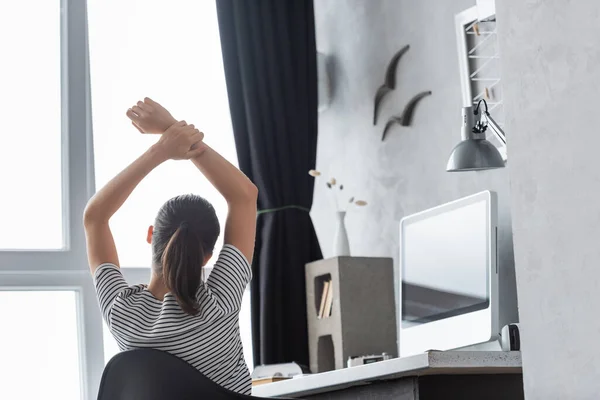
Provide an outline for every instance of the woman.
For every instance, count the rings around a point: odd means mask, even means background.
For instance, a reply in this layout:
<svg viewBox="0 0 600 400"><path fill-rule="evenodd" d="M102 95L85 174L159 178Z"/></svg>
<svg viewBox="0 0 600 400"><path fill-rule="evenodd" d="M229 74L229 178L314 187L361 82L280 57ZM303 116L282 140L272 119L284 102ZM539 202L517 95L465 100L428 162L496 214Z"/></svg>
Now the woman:
<svg viewBox="0 0 600 400"><path fill-rule="evenodd" d="M203 142L204 135L191 125L176 121L165 108L147 98L126 112L140 133L162 133L159 141L103 187L88 203L84 215L88 260L95 282L102 314L121 350L137 348L153 348L169 352L185 360L209 378L228 389L250 395L251 383L249 372L244 360L238 321L243 292L251 277L250 261L253 255L255 235L257 189L246 176ZM152 245L152 275L148 285L128 286L119 269L119 259L108 222L146 175L168 159L177 160L191 160L228 202L228 212L224 235L224 246L207 281L202 281L202 270L211 257L220 228L214 209L209 202L196 195L178 196L166 202L158 212L154 225L149 227L147 241Z"/></svg>

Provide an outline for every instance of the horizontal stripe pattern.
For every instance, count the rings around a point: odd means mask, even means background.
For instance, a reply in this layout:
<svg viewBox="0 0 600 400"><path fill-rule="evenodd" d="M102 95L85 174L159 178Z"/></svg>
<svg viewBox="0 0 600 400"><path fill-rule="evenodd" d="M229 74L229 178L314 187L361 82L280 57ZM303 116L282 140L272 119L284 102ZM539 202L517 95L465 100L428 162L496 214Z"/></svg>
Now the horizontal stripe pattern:
<svg viewBox="0 0 600 400"><path fill-rule="evenodd" d="M152 348L168 352L181 358L189 363L210 379L228 389L245 394L251 394L251 381L248 369L244 359L239 329L239 313L244 291L251 278L251 267L241 252L232 245L225 245L206 282L202 282L197 294L200 310L197 316L190 316L183 311L171 293L166 294L163 301L156 299L142 284L129 286L123 277L119 268L112 264L102 264L97 268L94 278L99 302L103 317L122 351L137 348Z"/></svg>

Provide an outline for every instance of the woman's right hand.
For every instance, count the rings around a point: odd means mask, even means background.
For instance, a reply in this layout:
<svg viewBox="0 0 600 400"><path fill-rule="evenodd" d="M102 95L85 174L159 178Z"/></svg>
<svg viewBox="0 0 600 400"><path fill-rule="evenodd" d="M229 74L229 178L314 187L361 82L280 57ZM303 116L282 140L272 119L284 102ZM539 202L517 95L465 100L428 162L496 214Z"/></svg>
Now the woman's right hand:
<svg viewBox="0 0 600 400"><path fill-rule="evenodd" d="M181 121L175 123L168 128L155 145L164 157L168 159L179 160L186 160L198 156L206 150L206 146L202 141L205 135L193 126L193 124L187 125L185 121Z"/></svg>

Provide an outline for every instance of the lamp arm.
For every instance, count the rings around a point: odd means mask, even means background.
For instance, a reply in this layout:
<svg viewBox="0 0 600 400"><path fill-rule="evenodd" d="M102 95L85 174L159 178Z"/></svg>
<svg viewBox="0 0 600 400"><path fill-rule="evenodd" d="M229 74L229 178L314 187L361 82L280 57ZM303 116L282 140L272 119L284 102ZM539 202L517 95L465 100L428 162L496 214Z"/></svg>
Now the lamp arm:
<svg viewBox="0 0 600 400"><path fill-rule="evenodd" d="M499 140L505 145L506 145L506 137L504 132L502 129L495 121L486 110L485 115L488 125Z"/></svg>

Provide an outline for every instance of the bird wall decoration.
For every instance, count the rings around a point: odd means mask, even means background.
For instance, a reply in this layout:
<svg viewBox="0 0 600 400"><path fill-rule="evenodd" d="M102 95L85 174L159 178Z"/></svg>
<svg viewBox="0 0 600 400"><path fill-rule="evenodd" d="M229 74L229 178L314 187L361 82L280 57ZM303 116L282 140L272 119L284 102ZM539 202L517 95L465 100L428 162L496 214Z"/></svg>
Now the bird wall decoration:
<svg viewBox="0 0 600 400"><path fill-rule="evenodd" d="M419 101L425 97L430 95L433 93L430 91L425 91L418 94L411 99L406 105L402 113L398 116L392 116L387 122L383 131L381 139L383 142L388 132L391 127L397 124L403 126L410 126L412 122L414 111Z"/></svg>
<svg viewBox="0 0 600 400"><path fill-rule="evenodd" d="M375 96L374 102L373 125L376 125L378 117L380 106L382 102L388 93L396 88L396 72L399 61L405 53L409 50L410 46L406 45L395 54L392 58L388 64L384 78L384 82L378 89Z"/></svg>
<svg viewBox="0 0 600 400"><path fill-rule="evenodd" d="M396 52L388 64L385 74L383 83L378 89L375 95L374 101L373 118L373 125L377 124L381 105L383 101L396 87L396 72L400 60L410 47L409 45L406 45ZM402 113L398 115L390 117L386 123L380 140L384 141L389 131L394 125L411 126L415 108L421 99L432 94L432 91L423 91L413 97L405 106Z"/></svg>

